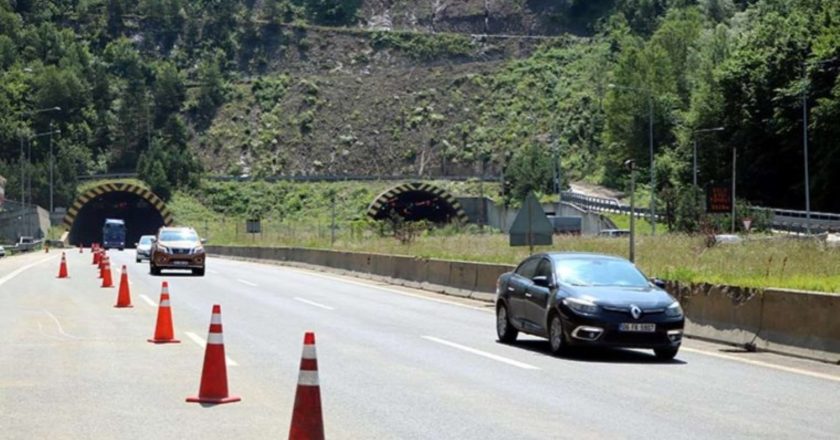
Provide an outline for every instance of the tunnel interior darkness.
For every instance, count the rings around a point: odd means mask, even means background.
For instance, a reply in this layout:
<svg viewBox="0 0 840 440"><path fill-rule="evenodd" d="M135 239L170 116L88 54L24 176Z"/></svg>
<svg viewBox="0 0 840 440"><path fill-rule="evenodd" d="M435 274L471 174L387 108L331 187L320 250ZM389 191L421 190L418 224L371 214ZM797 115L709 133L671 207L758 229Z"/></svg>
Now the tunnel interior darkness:
<svg viewBox="0 0 840 440"><path fill-rule="evenodd" d="M94 242L102 243L102 229L106 218L123 219L126 225L126 247L133 247L142 235L154 235L165 223L162 214L150 203L142 197L134 193L122 191L112 191L96 197L83 205L76 216L71 228L68 241L73 245L83 244L87 246Z"/></svg>
<svg viewBox="0 0 840 440"><path fill-rule="evenodd" d="M457 210L442 197L431 192L416 190L400 193L383 203L373 217L377 220L386 220L396 216L410 222L423 220L438 224L446 224L457 218Z"/></svg>

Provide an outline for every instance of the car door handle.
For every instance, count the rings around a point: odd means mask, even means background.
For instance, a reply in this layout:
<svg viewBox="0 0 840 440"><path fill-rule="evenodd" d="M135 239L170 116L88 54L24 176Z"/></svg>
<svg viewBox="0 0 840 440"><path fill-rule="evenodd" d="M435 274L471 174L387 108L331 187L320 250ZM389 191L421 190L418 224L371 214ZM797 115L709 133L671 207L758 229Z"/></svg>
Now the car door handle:
<svg viewBox="0 0 840 440"><path fill-rule="evenodd" d="M515 291L515 288L510 286L508 286L507 290L511 292Z"/></svg>
<svg viewBox="0 0 840 440"><path fill-rule="evenodd" d="M530 298L533 296L531 293L527 292L525 293L525 297Z"/></svg>

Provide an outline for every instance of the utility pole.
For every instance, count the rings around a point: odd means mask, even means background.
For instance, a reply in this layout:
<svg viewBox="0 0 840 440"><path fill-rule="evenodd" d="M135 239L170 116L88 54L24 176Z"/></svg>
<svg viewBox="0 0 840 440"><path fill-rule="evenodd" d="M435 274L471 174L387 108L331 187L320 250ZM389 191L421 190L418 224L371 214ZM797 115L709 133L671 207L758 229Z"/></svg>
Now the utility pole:
<svg viewBox="0 0 840 440"><path fill-rule="evenodd" d="M49 136L48 140L49 150L49 196L50 202L49 207L49 211L50 217L53 213L54 209L54 197L53 199L54 191L54 159L52 143L53 124L51 119L49 125Z"/></svg>
<svg viewBox="0 0 840 440"><path fill-rule="evenodd" d="M632 160L625 161L625 166L630 170L631 178L630 197L631 195L630 204L630 225L629 248L629 259L631 262L635 262L635 162Z"/></svg>
<svg viewBox="0 0 840 440"><path fill-rule="evenodd" d="M331 247L333 247L335 243L336 227L336 211L335 194L334 191L331 195L331 234Z"/></svg>
<svg viewBox="0 0 840 440"><path fill-rule="evenodd" d="M732 156L732 186L731 221L731 233L735 234L736 216L736 174L737 152L737 148L733 145Z"/></svg>
<svg viewBox="0 0 840 440"><path fill-rule="evenodd" d="M802 97L803 119L803 143L804 165L805 200L806 218L806 228L807 234L811 235L811 217L810 194L809 156L808 133L808 97L809 89L808 64L820 66L837 60L837 57L825 60L818 60L810 62L806 61L803 64L803 88Z"/></svg>

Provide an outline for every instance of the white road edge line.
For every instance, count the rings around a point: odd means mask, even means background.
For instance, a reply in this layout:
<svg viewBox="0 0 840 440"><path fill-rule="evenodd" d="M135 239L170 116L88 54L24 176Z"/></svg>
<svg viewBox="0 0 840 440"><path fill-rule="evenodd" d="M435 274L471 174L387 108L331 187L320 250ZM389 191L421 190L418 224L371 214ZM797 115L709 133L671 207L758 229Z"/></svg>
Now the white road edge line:
<svg viewBox="0 0 840 440"><path fill-rule="evenodd" d="M684 351L737 362L744 363L756 366L768 368L811 377L821 379L840 382L840 376L836 376L797 368L784 366L756 360L749 359L745 359L735 356L698 349L687 347L681 347L681 351Z"/></svg>
<svg viewBox="0 0 840 440"><path fill-rule="evenodd" d="M145 301L149 306L153 307L157 307L157 304L150 298L144 294L140 294L139 297Z"/></svg>
<svg viewBox="0 0 840 440"><path fill-rule="evenodd" d="M294 297L293 299L306 304L324 309L329 310L336 310L332 307L328 306L312 301L302 298L298 297Z"/></svg>
<svg viewBox="0 0 840 440"><path fill-rule="evenodd" d="M5 276L0 279L0 286L11 280L25 271L35 266L54 259L58 257L58 255L53 255L51 256L19 268Z"/></svg>
<svg viewBox="0 0 840 440"><path fill-rule="evenodd" d="M497 355L479 350L452 342L431 336L422 336L422 338L434 342L454 348L462 350L467 352L510 365L529 370L540 370L540 368L535 366Z"/></svg>
<svg viewBox="0 0 840 440"><path fill-rule="evenodd" d="M199 346L202 348L206 348L206 340L194 333L186 330L185 334ZM226 364L229 366L238 366L239 364L232 359L226 355Z"/></svg>
<svg viewBox="0 0 840 440"><path fill-rule="evenodd" d="M249 281L241 279L237 279L235 280L243 284L253 287L258 287L258 285Z"/></svg>
<svg viewBox="0 0 840 440"><path fill-rule="evenodd" d="M297 272L313 276L329 279L341 281L346 283L364 287L388 292L429 301L457 306L464 308L490 313L496 312L487 308L477 307L457 302L415 294L391 288L378 285L371 282L363 282L351 280L346 277L333 276L309 271L287 266L281 266L285 269L288 269Z"/></svg>

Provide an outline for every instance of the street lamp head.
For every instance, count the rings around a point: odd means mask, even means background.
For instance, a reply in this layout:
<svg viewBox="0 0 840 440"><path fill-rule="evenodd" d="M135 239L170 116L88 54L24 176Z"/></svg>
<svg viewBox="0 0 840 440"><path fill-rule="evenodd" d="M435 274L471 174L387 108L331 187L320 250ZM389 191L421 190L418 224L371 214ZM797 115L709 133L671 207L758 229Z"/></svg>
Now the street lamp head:
<svg viewBox="0 0 840 440"><path fill-rule="evenodd" d="M609 83L607 86L608 88L613 89L617 88L618 87L617 85L613 83Z"/></svg>
<svg viewBox="0 0 840 440"><path fill-rule="evenodd" d="M629 159L624 162L624 165L628 170L633 171L635 168L635 160L631 159Z"/></svg>
<svg viewBox="0 0 840 440"><path fill-rule="evenodd" d="M60 111L63 109L59 106L56 106L52 108L52 110L56 111Z"/></svg>

